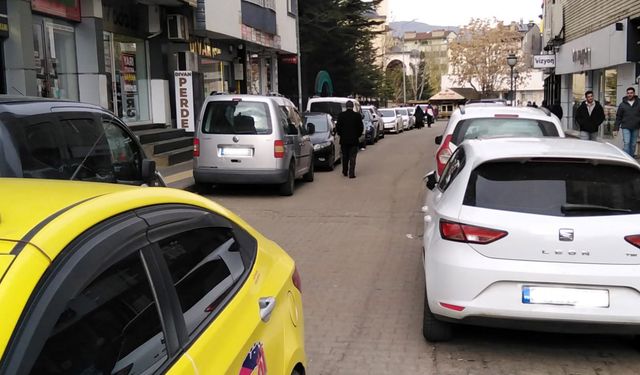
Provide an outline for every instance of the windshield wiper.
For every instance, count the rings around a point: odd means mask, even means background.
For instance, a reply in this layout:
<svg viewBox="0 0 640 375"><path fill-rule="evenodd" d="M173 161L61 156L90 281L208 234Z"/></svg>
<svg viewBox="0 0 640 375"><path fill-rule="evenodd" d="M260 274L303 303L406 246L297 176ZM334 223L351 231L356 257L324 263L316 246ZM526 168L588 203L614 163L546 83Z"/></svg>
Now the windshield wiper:
<svg viewBox="0 0 640 375"><path fill-rule="evenodd" d="M82 161L77 167L70 178L71 181L75 179L80 170L85 167L84 165L88 158L92 155L98 144L102 139L105 134L105 130L103 128L103 131L93 144L91 148L85 156Z"/></svg>
<svg viewBox="0 0 640 375"><path fill-rule="evenodd" d="M560 207L562 212L569 212L592 211L597 211L614 212L629 213L633 211L631 209L619 208L610 207L598 205L582 204L564 204Z"/></svg>

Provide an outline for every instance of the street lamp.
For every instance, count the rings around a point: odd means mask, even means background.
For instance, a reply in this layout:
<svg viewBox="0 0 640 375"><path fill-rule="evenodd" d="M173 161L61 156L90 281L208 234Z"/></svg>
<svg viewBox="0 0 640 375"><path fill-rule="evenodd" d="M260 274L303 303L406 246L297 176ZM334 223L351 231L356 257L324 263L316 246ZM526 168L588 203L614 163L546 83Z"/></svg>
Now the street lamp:
<svg viewBox="0 0 640 375"><path fill-rule="evenodd" d="M507 58L507 63L510 67L511 71L511 75L510 82L511 88L510 92L511 94L512 106L515 106L515 101L514 82L514 78L513 74L514 72L514 68L517 63L517 57L514 53L510 53Z"/></svg>

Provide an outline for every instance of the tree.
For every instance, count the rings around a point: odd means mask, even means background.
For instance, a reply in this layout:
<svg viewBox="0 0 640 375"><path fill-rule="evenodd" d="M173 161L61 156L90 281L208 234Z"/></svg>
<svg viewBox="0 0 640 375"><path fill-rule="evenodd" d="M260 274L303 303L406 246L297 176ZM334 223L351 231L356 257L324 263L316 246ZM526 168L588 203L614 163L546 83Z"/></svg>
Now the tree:
<svg viewBox="0 0 640 375"><path fill-rule="evenodd" d="M427 100L432 95L433 89L431 81L431 70L432 70L430 62L426 58L426 54L423 52L414 51L411 53L419 53L417 65L410 64L413 72L413 77L409 77L411 82L411 96L416 100Z"/></svg>
<svg viewBox="0 0 640 375"><path fill-rule="evenodd" d="M382 77L381 71L375 62L375 51L371 42L375 34L374 28L382 23L368 17L382 0L374 0L370 2L363 2L359 0L305 0L299 2L300 10L300 33L304 90L307 95L313 94L313 82L318 71L325 70L329 72L334 84L334 94L342 96L376 96L381 85Z"/></svg>
<svg viewBox="0 0 640 375"><path fill-rule="evenodd" d="M509 85L511 69L505 60L511 52L518 56L518 63L513 69L519 73L516 84L521 84L529 78L527 65L525 61L530 57L523 54L521 46L522 37L517 30L496 20L478 19L472 19L470 23L461 29L459 36L450 46L450 61L453 69L454 83L461 85L468 84L485 97L489 96Z"/></svg>

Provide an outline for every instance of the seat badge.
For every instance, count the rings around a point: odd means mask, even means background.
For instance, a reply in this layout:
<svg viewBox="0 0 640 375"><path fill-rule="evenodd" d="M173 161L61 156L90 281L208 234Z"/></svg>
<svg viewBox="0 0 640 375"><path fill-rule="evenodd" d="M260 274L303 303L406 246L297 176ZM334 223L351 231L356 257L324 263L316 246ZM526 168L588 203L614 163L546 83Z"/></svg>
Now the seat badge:
<svg viewBox="0 0 640 375"><path fill-rule="evenodd" d="M240 142L239 141L239 138L236 136L235 136L231 139L236 143Z"/></svg>
<svg viewBox="0 0 640 375"><path fill-rule="evenodd" d="M562 241L569 242L574 240L574 231L573 229L569 229L563 228L564 229L559 229L559 240Z"/></svg>

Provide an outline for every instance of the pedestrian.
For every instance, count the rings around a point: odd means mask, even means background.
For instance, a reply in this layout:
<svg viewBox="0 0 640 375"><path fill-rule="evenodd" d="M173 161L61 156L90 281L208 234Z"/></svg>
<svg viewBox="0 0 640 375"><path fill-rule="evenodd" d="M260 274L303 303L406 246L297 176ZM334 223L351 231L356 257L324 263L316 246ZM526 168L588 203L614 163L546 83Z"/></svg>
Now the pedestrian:
<svg viewBox="0 0 640 375"><path fill-rule="evenodd" d="M431 128L431 126L434 122L434 114L433 107L429 104L427 107L426 113L427 115L427 123L429 128Z"/></svg>
<svg viewBox="0 0 640 375"><path fill-rule="evenodd" d="M342 174L346 177L348 173L349 178L355 178L355 171L356 159L359 143L359 138L363 132L364 126L361 114L354 111L354 103L351 101L346 101L346 110L338 115L336 129L340 137L340 141L342 157Z"/></svg>
<svg viewBox="0 0 640 375"><path fill-rule="evenodd" d="M636 145L638 137L638 130L640 127L640 104L634 88L630 86L626 91L627 94L623 101L618 107L614 129L614 136L617 136L618 129L622 129L623 143L623 150L634 158Z"/></svg>
<svg viewBox="0 0 640 375"><path fill-rule="evenodd" d="M563 116L563 111L562 107L558 101L555 101L554 104L551 105L549 109L555 115L561 120Z"/></svg>
<svg viewBox="0 0 640 375"><path fill-rule="evenodd" d="M532 106L534 108L538 108L538 106L535 101L533 101Z"/></svg>
<svg viewBox="0 0 640 375"><path fill-rule="evenodd" d="M415 120L415 127L419 129L423 128L424 126L424 120L425 114L420 105L417 105L414 114Z"/></svg>
<svg viewBox="0 0 640 375"><path fill-rule="evenodd" d="M594 96L593 91L590 90L585 92L585 101L583 101L576 111L575 118L580 130L580 138L586 140L597 140L598 131L599 127L605 119L604 109L603 108L598 101L594 100Z"/></svg>

